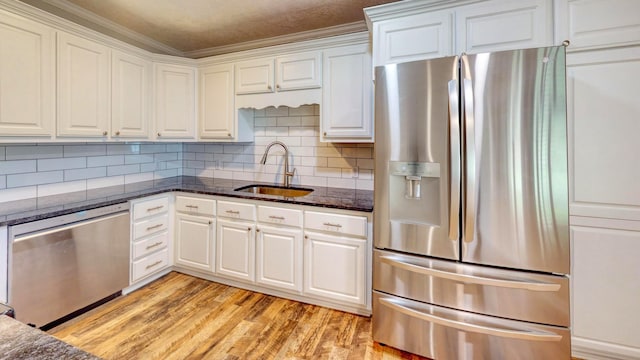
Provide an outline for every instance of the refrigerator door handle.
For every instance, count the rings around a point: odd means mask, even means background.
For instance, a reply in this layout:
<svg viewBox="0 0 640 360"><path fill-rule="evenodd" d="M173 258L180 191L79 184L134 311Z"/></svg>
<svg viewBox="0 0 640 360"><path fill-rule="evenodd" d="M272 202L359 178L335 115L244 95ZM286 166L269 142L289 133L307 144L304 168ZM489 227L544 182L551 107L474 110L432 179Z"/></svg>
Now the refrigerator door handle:
<svg viewBox="0 0 640 360"><path fill-rule="evenodd" d="M562 340L562 336L558 334L540 331L522 330L490 327L473 323L455 320L446 318L421 311L404 306L388 298L380 298L379 301L381 305L388 307L394 310L409 316L433 323L465 331L490 335L499 337L532 341L558 341Z"/></svg>
<svg viewBox="0 0 640 360"><path fill-rule="evenodd" d="M448 84L449 116L450 150L450 170L451 178L450 182L449 225L449 240L458 240L459 236L458 230L459 228L459 215L461 168L460 139L459 116L459 93L458 80L453 78Z"/></svg>
<svg viewBox="0 0 640 360"><path fill-rule="evenodd" d="M455 273L421 266L409 263L395 259L391 256L381 256L380 261L394 267L420 274L440 278L456 281L468 284L473 284L524 290L543 292L556 292L561 289L561 285L554 283L535 282L509 279L501 279L475 276L471 275Z"/></svg>
<svg viewBox="0 0 640 360"><path fill-rule="evenodd" d="M475 129L473 95L473 90L471 80L467 79L463 79L463 93L465 132L465 159L466 165L465 180L466 184L465 199L465 203L464 232L463 241L467 243L474 241L475 223L476 216L475 212L476 194L476 178L475 135Z"/></svg>

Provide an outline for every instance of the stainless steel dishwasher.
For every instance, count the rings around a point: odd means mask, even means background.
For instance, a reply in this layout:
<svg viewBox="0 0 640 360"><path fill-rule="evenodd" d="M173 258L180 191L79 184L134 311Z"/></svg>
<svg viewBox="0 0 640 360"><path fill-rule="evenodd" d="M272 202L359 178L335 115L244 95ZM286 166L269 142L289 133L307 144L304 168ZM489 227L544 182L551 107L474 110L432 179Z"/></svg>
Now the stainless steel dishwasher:
<svg viewBox="0 0 640 360"><path fill-rule="evenodd" d="M12 226L9 229L9 303L15 310L16 319L28 324L45 329L54 326L68 318L121 294L121 290L129 285L130 233L129 203L122 203Z"/></svg>

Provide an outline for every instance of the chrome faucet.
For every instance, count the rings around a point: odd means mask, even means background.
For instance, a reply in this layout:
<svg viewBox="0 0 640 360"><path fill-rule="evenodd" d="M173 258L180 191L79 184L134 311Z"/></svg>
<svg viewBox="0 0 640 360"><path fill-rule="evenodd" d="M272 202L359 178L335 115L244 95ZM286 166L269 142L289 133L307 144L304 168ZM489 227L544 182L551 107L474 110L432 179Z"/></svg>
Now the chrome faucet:
<svg viewBox="0 0 640 360"><path fill-rule="evenodd" d="M284 157L284 167L283 186L288 187L290 186L292 177L293 177L295 172L295 168L291 171L289 171L289 151L286 145L280 141L272 141L266 148L260 163L264 165L266 162L268 153L270 149L273 145L281 145L285 152Z"/></svg>

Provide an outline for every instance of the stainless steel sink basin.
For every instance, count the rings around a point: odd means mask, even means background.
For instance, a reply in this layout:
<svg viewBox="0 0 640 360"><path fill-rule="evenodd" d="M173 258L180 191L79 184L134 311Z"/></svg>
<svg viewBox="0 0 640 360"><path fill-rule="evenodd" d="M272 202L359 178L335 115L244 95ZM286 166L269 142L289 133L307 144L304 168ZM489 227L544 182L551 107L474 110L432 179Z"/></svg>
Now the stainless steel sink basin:
<svg viewBox="0 0 640 360"><path fill-rule="evenodd" d="M251 193L258 194L273 195L287 197L299 197L307 195L314 191L313 189L292 187L284 187L265 185L250 185L242 187L233 190L238 191Z"/></svg>

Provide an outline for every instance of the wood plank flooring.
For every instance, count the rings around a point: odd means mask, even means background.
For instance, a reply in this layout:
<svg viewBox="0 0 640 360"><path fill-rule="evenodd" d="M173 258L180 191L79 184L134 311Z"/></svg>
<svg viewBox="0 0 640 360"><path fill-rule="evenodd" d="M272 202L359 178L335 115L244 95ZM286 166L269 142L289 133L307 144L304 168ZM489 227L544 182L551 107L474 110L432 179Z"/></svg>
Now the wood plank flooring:
<svg viewBox="0 0 640 360"><path fill-rule="evenodd" d="M369 318L235 288L182 274L174 272L129 295L116 299L48 332L55 337L105 359L342 359L407 359L418 360L424 358L374 343L371 338L371 322Z"/></svg>

